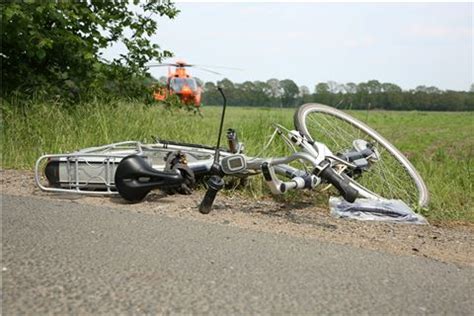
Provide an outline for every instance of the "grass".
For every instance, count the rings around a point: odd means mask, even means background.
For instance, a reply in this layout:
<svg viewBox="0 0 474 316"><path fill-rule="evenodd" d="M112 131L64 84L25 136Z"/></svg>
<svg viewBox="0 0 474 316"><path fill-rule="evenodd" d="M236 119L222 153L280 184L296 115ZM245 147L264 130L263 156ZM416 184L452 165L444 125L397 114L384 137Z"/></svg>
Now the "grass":
<svg viewBox="0 0 474 316"><path fill-rule="evenodd" d="M469 113L391 112L376 112L370 114L368 124L373 127L398 147L410 160L415 166L427 184L431 198L430 208L425 215L432 220L445 220L474 222L474 198L473 189L474 179L473 175L474 167L474 138L472 137L474 113ZM366 115L361 113L352 113L361 120Z"/></svg>
<svg viewBox="0 0 474 316"><path fill-rule="evenodd" d="M36 159L43 153L64 153L91 146L126 140L139 140L143 142L153 142L153 136L165 139L214 145L220 117L220 107L203 107L203 117L185 112L167 111L155 106L151 107L136 103L119 102L111 105L93 103L67 108L53 104L32 104L26 108L2 105L2 127L3 140L1 146L1 168L32 169ZM474 222L473 197L473 175L474 137L472 137L473 113L447 113L371 111L368 115L363 111L350 113L361 120L365 121L397 146L413 163L427 183L431 196L431 202L428 210L423 212L431 221L449 221ZM244 142L248 155L256 155L273 131L270 123L277 122L289 128L293 126L293 109L282 109L231 107L227 111L225 127L233 127L238 131L239 139ZM251 182L248 192L256 196L268 193L261 179ZM278 143L265 153L271 155L282 153L284 146Z"/></svg>

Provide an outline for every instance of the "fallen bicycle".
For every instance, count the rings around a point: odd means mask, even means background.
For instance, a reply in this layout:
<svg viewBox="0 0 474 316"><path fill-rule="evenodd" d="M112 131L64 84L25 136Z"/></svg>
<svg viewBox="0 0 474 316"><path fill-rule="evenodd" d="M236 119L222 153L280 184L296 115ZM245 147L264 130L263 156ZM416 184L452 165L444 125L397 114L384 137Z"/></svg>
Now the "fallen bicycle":
<svg viewBox="0 0 474 316"><path fill-rule="evenodd" d="M207 178L207 191L199 207L200 213L209 213L217 193L224 185L226 176L243 178L262 175L273 194L283 194L291 190L312 190L324 185L333 185L345 200L352 204L357 198L377 200L388 199L397 199L414 208L425 207L429 200L427 188L417 171L404 155L382 136L362 122L339 110L320 104L305 104L298 108L294 116L295 131L276 124L273 139L277 134L294 152L284 157L250 157L245 154L243 144L239 142L235 130L229 129L227 133L228 148L221 148L220 143L226 108L225 95L217 145L213 147L159 140L151 144L129 141L88 148L69 154L42 155L37 161L35 168L35 180L40 189L50 192L61 192L96 195L119 195L130 202L140 202L152 189L159 189L171 194L177 193L190 194L198 178ZM47 185L41 181L43 173L47 180ZM292 166L292 162L299 162L298 167Z"/></svg>

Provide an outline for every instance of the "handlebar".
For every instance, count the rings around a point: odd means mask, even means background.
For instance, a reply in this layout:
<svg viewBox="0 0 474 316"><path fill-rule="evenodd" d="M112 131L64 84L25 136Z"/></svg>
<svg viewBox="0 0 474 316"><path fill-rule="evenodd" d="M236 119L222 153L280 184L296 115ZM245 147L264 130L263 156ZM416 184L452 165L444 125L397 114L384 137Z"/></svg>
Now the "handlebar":
<svg viewBox="0 0 474 316"><path fill-rule="evenodd" d="M351 203L355 201L359 194L358 190L350 185L349 179L343 175L338 174L332 167L329 159L322 157L328 157L328 155L320 154L316 156L307 152L297 152L288 157L284 157L268 159L256 158L245 158L246 162L243 168L246 170L261 170L265 179L273 194L282 194L292 189L311 189L315 187L320 183L322 179L333 185L339 192L344 199ZM213 166L215 170L212 171L213 176L208 181L208 189L203 200L199 206L199 211L204 214L209 214L218 191L222 189L225 184L221 176L225 175L220 164L215 162ZM312 164L314 169L311 173L293 168L286 164L296 160L304 160ZM290 181L284 182L278 179L276 173L292 179ZM341 163L349 165L346 161Z"/></svg>
<svg viewBox="0 0 474 316"><path fill-rule="evenodd" d="M329 160L323 160L321 163L317 164L315 159L309 155L304 153L296 153L290 157L277 159L261 163L261 169L264 177L273 194L282 194L289 190L294 189L313 188L319 184L322 179L333 185L334 185L344 199L351 203L355 201L359 194L357 190L351 186L348 179L340 175L334 171ZM303 175L296 175L292 177L291 181L283 182L278 179L275 172L286 174L280 170L276 170L279 166L272 166L275 164L286 163L296 159L305 159L312 163L315 168L313 174Z"/></svg>
<svg viewBox="0 0 474 316"><path fill-rule="evenodd" d="M324 160L320 165L320 170L318 174L320 177L336 187L345 200L351 203L354 202L358 195L358 191L355 188L351 187L349 181L340 175L335 172L331 166L330 162L328 160Z"/></svg>
<svg viewBox="0 0 474 316"><path fill-rule="evenodd" d="M215 175L211 177L210 177L207 183L208 184L208 188L204 197L200 205L199 206L199 212L203 214L207 214L211 211L212 207L214 201L218 191L219 191L223 188L225 184L223 180L220 176Z"/></svg>

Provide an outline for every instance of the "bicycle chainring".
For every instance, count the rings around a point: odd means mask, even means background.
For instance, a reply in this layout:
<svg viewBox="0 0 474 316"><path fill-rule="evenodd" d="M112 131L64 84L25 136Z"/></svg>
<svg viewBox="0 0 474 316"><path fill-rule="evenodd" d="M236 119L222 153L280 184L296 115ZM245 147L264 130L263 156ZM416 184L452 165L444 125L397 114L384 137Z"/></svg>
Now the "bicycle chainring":
<svg viewBox="0 0 474 316"><path fill-rule="evenodd" d="M193 171L187 164L187 160L185 155L180 151L173 151L175 152L170 152L166 155L165 160L166 162L164 171L167 172L178 170L184 178L184 182L177 186L172 188L162 190L167 194L172 195L177 193L185 195L191 195L196 183L195 176Z"/></svg>

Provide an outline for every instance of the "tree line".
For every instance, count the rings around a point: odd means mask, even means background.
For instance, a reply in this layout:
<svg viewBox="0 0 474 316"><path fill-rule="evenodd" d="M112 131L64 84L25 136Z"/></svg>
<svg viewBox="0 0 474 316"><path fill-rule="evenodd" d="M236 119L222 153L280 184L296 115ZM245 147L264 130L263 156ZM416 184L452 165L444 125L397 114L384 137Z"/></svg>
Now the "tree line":
<svg viewBox="0 0 474 316"><path fill-rule="evenodd" d="M419 86L414 89L402 90L398 85L391 83L382 83L376 80L359 83L351 83L342 84L332 81L315 84L313 92L306 86L298 86L295 82L289 79L282 80L272 79L265 81L246 81L242 83L234 83L228 79L224 79L216 83L210 82L201 83L203 91L203 103L211 105L220 104L222 100L216 88L220 85L225 91L229 105L239 106L280 107L293 107L306 103L321 103L345 109L374 109L399 110L448 111L474 111L474 83L468 91L462 91L442 90L432 86Z"/></svg>

